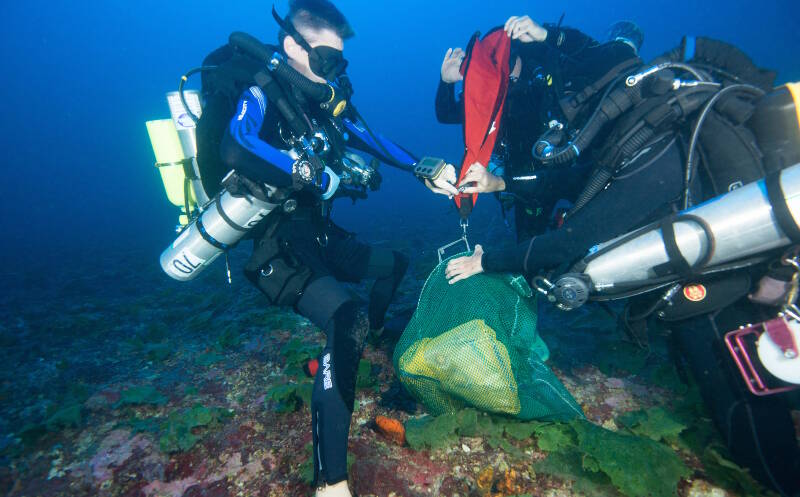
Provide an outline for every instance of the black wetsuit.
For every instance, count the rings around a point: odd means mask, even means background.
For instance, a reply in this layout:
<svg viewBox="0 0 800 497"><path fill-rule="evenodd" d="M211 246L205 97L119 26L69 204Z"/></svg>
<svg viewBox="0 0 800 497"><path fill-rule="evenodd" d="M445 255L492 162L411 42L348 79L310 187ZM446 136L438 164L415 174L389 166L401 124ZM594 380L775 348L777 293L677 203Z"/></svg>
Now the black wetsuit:
<svg viewBox="0 0 800 497"><path fill-rule="evenodd" d="M548 168L535 164L531 152L534 143L552 120L565 120L558 108L558 99L581 90L599 79L620 62L635 58L631 48L623 43L601 44L576 29L546 25L548 32L546 40L540 43L512 43L511 69L519 56L523 67L518 78L510 82L501 128L501 136L493 156L502 166L506 190L500 195L513 198L517 236L520 242L554 227L554 208L563 204L569 206L581 190L588 174L587 160L566 168ZM441 81L436 96L436 114L439 121L445 124L463 123L464 109L461 99L456 97L456 85Z"/></svg>
<svg viewBox="0 0 800 497"><path fill-rule="evenodd" d="M245 269L245 274L273 305L291 306L325 332L327 336L326 346L319 358L319 369L315 379L311 406L314 453L315 483L334 484L347 479L347 446L351 416L353 411L357 368L369 329L383 327L385 313L408 266L408 259L399 252L371 247L332 222L327 214L329 207L320 196L334 181L330 174L325 173L320 187L310 185L290 195L297 205L292 213L274 212L256 227L254 252ZM286 189L292 186L293 158L282 134L288 128L277 110L258 87L252 87L243 93L221 147L224 162L239 173L255 181ZM415 159L408 153L379 135L373 135L355 118L329 118L309 104L304 104L309 118L325 130L331 144L331 154L324 159L327 165L347 148L363 150L387 163L413 166ZM364 279L374 279L367 316L360 311L360 306L340 282L359 282ZM294 93L299 105L303 106L302 95Z"/></svg>

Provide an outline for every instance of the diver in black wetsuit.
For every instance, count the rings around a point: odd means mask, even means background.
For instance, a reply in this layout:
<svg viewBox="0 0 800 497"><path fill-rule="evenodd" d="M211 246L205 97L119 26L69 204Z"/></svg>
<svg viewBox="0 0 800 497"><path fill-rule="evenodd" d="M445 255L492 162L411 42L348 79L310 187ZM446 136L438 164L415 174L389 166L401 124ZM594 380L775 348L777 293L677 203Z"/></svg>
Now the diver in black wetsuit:
<svg viewBox="0 0 800 497"><path fill-rule="evenodd" d="M250 87L242 95L220 146L224 163L254 184L262 183L287 193L282 199L283 211L269 216L255 228L255 248L244 272L273 305L290 306L327 333L327 343L319 359L311 404L315 478L318 496L349 496L347 468L347 444L354 399L357 367L369 329L379 330L384 324L384 315L407 269L408 259L399 252L369 247L330 220L330 203L347 185L364 181L373 189L380 176L350 153L352 148L364 151L390 165L410 169L417 161L409 153L368 129L350 105L332 110L308 100L297 84L275 78L281 87L277 92L265 83ZM344 83L346 62L342 55L343 40L352 34L344 16L328 0L299 0L290 2L290 12L284 20L274 14L281 27L279 50L300 77L318 83ZM319 159L325 167L319 174L310 173L312 164L297 151L299 146L313 139L295 132L290 117L300 116L313 130L315 152L306 156ZM370 295L368 315L362 314L357 303L340 282L358 282L364 279L376 279ZM343 165L350 165L346 178L341 172ZM273 94L287 95L282 101Z"/></svg>
<svg viewBox="0 0 800 497"><path fill-rule="evenodd" d="M761 151L752 151L754 140L744 126L754 110L731 96L726 103L718 106L715 127L700 140L707 140L701 161L703 173L692 177L695 181L685 185L686 148L679 119L672 130L656 135L623 163L615 164L613 173L582 207L571 214L560 229L537 235L508 251L485 251L478 245L473 255L452 260L445 271L451 284L481 272L520 272L530 279L548 270L564 269L584 256L596 244L607 241L682 209L684 198L707 199L735 188L737 184L714 186L715 158L721 158L719 172L746 164L756 170L755 180L764 176ZM758 480L784 495L800 495L800 453L790 412L791 402L786 396L757 397L749 393L722 340L724 334L749 323L758 323L776 317L777 308L763 304L752 284L764 275L766 268L762 265L708 277L699 281L710 294L699 312L680 314L682 308L679 304L666 308L658 317L671 332L677 350L692 372L711 415L736 462L749 469ZM686 62L720 71L719 79L729 84L746 82L765 91L771 90L775 74L757 68L736 48L718 41L687 37L679 48L669 53L659 61ZM482 166L471 179L478 182L474 191L493 191L499 181L480 171ZM613 140L597 140L598 147L613 147ZM651 296L644 302L649 308L661 295ZM623 118L618 124L623 127L632 124ZM615 129L609 136L619 137Z"/></svg>
<svg viewBox="0 0 800 497"><path fill-rule="evenodd" d="M504 205L513 204L517 238L519 242L557 227L582 187L588 172L586 160L566 168L545 168L535 164L530 152L537 138L553 120L563 119L558 110L558 100L595 82L615 66L634 60L643 40L640 30L630 41L614 35L608 43L602 44L576 29L547 24L540 27L527 16L509 18L504 27L512 39L510 82L502 122L500 138L487 168L476 166L469 179L478 183L475 190L467 188L466 193L476 191L497 193ZM464 104L456 94L457 83L464 79L459 70L466 55L461 48L447 50L441 69L441 80L437 91L435 108L438 121L445 124L461 124L464 119Z"/></svg>

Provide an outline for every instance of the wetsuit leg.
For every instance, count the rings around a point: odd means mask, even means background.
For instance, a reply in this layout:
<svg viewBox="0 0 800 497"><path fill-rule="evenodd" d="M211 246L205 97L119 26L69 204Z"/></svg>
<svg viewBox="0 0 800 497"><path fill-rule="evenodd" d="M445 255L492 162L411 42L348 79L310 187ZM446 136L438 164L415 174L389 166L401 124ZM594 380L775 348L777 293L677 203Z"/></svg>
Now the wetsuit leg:
<svg viewBox="0 0 800 497"><path fill-rule="evenodd" d="M368 313L370 326L373 329L383 328L386 312L395 295L396 291L406 272L409 264L408 258L399 252L386 249L372 249L369 260L366 277L375 279L370 294Z"/></svg>
<svg viewBox="0 0 800 497"><path fill-rule="evenodd" d="M714 315L706 315L678 323L672 327L679 350L689 365L711 415L727 444L735 462L750 469L754 477L767 485L788 495L796 495L800 490L800 454L795 437L795 432L789 409L784 399L778 396L766 397L755 397L746 390L742 380L732 369L732 360L723 349L722 334L738 327L739 323L750 322L736 319L734 307L742 307L741 302Z"/></svg>
<svg viewBox="0 0 800 497"><path fill-rule="evenodd" d="M347 451L350 423L354 405L356 377L359 363L368 329L367 317L358 310L358 304L347 297L347 292L330 277L311 283L298 304L298 310L305 315L311 315L317 325L323 324L327 334L326 345L319 358L319 369L315 379L311 402L312 420L312 435L314 455L315 486L323 483L332 484L347 480ZM311 308L330 307L329 302L343 302L327 317Z"/></svg>
<svg viewBox="0 0 800 497"><path fill-rule="evenodd" d="M385 314L406 271L409 263L408 258L399 252L381 248L374 248L357 240L353 235L332 224L328 234L329 242L325 252L326 260L337 280L356 283L366 279L375 279L370 293L368 314L371 329L377 329L384 325Z"/></svg>

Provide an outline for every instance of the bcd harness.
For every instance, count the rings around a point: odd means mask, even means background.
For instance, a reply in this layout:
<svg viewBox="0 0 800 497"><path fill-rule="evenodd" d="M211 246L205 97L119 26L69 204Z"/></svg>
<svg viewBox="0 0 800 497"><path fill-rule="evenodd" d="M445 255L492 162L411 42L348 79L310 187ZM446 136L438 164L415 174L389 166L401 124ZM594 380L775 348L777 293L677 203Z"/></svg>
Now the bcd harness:
<svg viewBox="0 0 800 497"><path fill-rule="evenodd" d="M246 33L233 33L228 44L209 54L202 67L190 71L182 78L181 89L188 76L201 71L205 104L203 116L197 120L198 146L198 161L204 188L212 196L221 189L221 181L227 174L229 169L220 159L220 142L235 111L236 103L243 91L252 86L260 88L272 108L277 110L279 132L277 137L290 149L289 153L295 160L292 173L292 190L296 191L312 183L321 184L321 176L327 165L341 180L338 196L348 196L354 200L366 197L366 188L377 189L381 178L375 169L377 162L368 163L359 157L344 150L345 134L340 116L346 109L358 116L357 112L348 100L353 91L346 77L339 78L337 82L313 83L291 68L276 47L263 44ZM304 110L302 103L321 109L313 116ZM260 136L265 137L263 127Z"/></svg>
<svg viewBox="0 0 800 497"><path fill-rule="evenodd" d="M771 89L774 73L758 69L739 49L725 43L700 38L690 43L683 40L681 51L669 55L675 60L658 60L651 66L642 65L638 57L623 61L580 92L557 100L565 122L551 121L548 129L534 145L533 154L536 161L545 166L567 166L573 164L602 132L604 145L593 150L594 170L568 217L585 207L616 175L636 160L647 147L658 142L664 147L671 143L665 136L676 136L700 110L699 116L693 127L686 166L684 208L691 204L690 186L697 178L694 169L700 155L704 168L703 172L715 196L762 177L767 173L752 131L745 126L755 110L754 102ZM689 79L678 79L677 74L689 75ZM591 110L590 116L577 122L576 118L588 115Z"/></svg>

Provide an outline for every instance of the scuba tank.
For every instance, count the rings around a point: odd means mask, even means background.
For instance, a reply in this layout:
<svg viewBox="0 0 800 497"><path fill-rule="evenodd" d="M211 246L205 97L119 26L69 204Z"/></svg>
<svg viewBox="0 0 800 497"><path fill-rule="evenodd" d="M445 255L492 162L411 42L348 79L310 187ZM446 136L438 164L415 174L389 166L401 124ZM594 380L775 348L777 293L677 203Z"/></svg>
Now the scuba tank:
<svg viewBox="0 0 800 497"><path fill-rule="evenodd" d="M196 158L197 149L195 133L195 121L189 116L188 112L198 115L202 112L198 91L185 91L185 109L178 92L167 93L167 100L172 118L145 122L156 159L156 166L159 170L167 196L172 204L181 208L182 213L179 217L179 225L185 226L198 206L206 204L209 199L201 183Z"/></svg>
<svg viewBox="0 0 800 497"><path fill-rule="evenodd" d="M185 228L175 241L161 253L160 262L163 270L175 280L186 281L193 279L219 256L237 243L254 227L279 205L270 200L271 194L275 192L275 188L267 188L268 195L254 194L253 191L234 194L230 190L239 190L237 183L241 179L232 172L223 181L225 187L193 222Z"/></svg>
<svg viewBox="0 0 800 497"><path fill-rule="evenodd" d="M581 262L582 273L590 278L595 292L607 293L638 286L644 286L655 279L703 269L789 245L800 225L800 163L773 176L737 189L658 223L593 248L593 253ZM790 214L788 219L782 219L780 213L784 209ZM784 206L774 205L782 201Z"/></svg>

